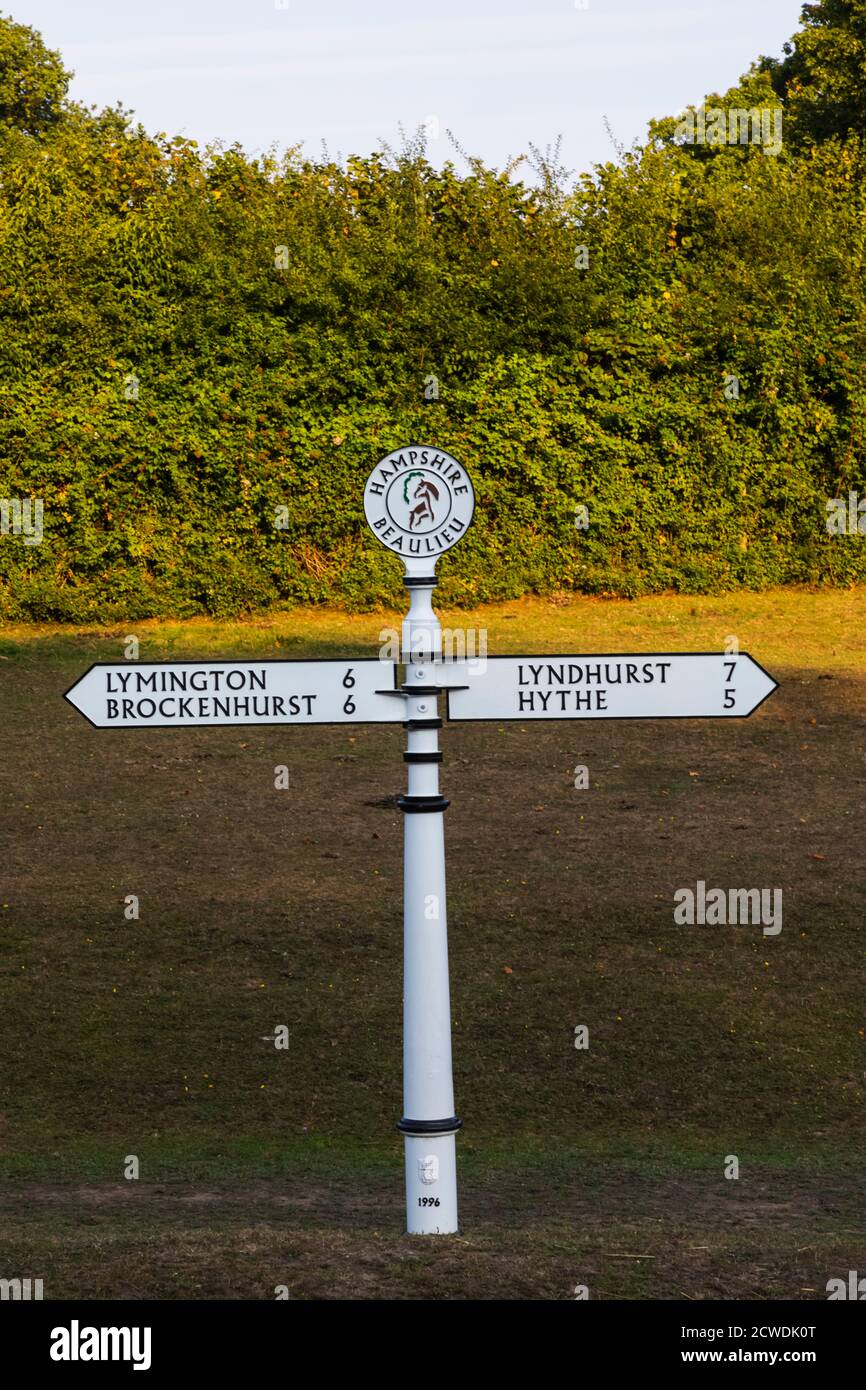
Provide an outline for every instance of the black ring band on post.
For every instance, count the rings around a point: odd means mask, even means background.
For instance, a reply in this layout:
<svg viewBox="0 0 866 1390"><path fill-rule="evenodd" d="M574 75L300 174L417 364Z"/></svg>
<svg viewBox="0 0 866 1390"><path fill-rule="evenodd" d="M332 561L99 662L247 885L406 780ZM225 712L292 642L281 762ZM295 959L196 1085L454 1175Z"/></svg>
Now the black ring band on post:
<svg viewBox="0 0 866 1390"><path fill-rule="evenodd" d="M442 728L443 720L439 717L428 719L410 719L402 723L405 730L437 729Z"/></svg>
<svg viewBox="0 0 866 1390"><path fill-rule="evenodd" d="M404 761L408 763L442 763L444 754L441 752L404 752L403 757Z"/></svg>
<svg viewBox="0 0 866 1390"><path fill-rule="evenodd" d="M455 1115L447 1119L427 1121L418 1121L406 1118L401 1118L396 1125L397 1130L406 1135L424 1136L429 1135L456 1133L462 1126L464 1122Z"/></svg>
<svg viewBox="0 0 866 1390"><path fill-rule="evenodd" d="M442 796L415 796L402 794L397 796L397 805L405 813L428 813L443 812L450 806L450 801Z"/></svg>

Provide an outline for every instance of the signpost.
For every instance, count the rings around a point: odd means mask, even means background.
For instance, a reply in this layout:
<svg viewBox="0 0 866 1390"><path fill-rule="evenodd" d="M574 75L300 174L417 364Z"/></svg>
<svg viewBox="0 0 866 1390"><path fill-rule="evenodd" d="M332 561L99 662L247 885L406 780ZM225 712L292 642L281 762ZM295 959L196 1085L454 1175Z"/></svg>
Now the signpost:
<svg viewBox="0 0 866 1390"><path fill-rule="evenodd" d="M431 447L410 445L383 458L368 477L364 492L365 516L374 536L403 560L410 607L402 627L401 654L405 679L398 689L393 661L224 661L94 664L65 696L96 728L132 728L254 724L402 723L407 731L408 787L397 803L404 815L404 1063L403 1116L396 1127L404 1136L408 1233L449 1234L458 1230L455 1136L462 1123L455 1114L452 1069L443 811L450 805L439 789L438 696L446 693L449 720L487 720L747 717L778 687L775 681L747 654L694 653L526 655L443 662L441 627L432 606L436 560L466 534L474 513L474 491L468 475L452 456Z"/></svg>
<svg viewBox="0 0 866 1390"><path fill-rule="evenodd" d="M455 1136L462 1123L455 1114L452 1072L444 838L444 812L450 803L440 795L437 697L441 689L435 676L442 652L441 629L431 604L437 558L465 534L474 513L474 492L467 474L451 456L431 448L411 446L386 456L369 475L364 494L365 515L374 535L403 559L410 607L401 632L407 738L408 789L397 801L404 814L404 889L403 1116L397 1124L404 1137L408 1233L413 1234L446 1234L458 1231Z"/></svg>

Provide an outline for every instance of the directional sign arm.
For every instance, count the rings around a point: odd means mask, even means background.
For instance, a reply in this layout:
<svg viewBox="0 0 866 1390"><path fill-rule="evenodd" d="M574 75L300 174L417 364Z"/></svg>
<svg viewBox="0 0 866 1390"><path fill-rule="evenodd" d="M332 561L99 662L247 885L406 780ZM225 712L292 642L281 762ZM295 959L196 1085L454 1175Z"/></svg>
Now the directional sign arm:
<svg viewBox="0 0 866 1390"><path fill-rule="evenodd" d="M450 720L611 719L748 717L777 687L777 683L749 654L687 653L595 654L542 655L485 658L453 663L452 673L465 682L463 690L449 689L447 712Z"/></svg>
<svg viewBox="0 0 866 1390"><path fill-rule="evenodd" d="M259 724L264 725L402 722L401 708L387 697L396 693L396 663L374 659L350 661L230 661L94 664L66 693L65 698L97 728L194 727ZM384 691L378 687L390 676L392 689Z"/></svg>

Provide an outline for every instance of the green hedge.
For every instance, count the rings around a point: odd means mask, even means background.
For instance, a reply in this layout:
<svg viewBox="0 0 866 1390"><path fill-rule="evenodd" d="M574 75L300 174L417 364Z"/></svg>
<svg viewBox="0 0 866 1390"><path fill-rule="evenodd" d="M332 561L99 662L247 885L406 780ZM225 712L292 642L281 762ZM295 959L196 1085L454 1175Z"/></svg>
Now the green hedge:
<svg viewBox="0 0 866 1390"><path fill-rule="evenodd" d="M12 620L108 621L161 615L238 614L282 603L338 603L355 609L399 601L401 565L365 531L360 495L367 472L390 449L417 440L451 451L471 472L478 496L477 525L441 563L441 600L461 604L567 589L628 596L670 589L697 592L801 582L843 584L866 580L866 541L825 531L825 499L866 490L863 459L866 430L866 178L857 136L775 159L749 147L696 155L659 130L646 148L598 169L573 189L548 162L534 185L471 163L466 174L431 168L420 147L340 165L288 157L253 161L236 149L204 153L185 140L152 139L120 112L87 113L68 105L34 130L0 119L0 497L43 499L43 543L0 535L0 613ZM589 529L574 526L577 506L589 508Z"/></svg>

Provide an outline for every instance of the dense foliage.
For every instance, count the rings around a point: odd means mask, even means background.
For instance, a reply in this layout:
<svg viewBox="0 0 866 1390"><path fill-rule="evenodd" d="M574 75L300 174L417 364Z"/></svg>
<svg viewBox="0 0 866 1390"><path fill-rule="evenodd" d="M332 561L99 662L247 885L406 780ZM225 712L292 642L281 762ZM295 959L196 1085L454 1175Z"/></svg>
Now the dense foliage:
<svg viewBox="0 0 866 1390"><path fill-rule="evenodd" d="M77 620L252 611L277 602L334 601L357 608L398 598L401 566L365 532L361 504L362 481L377 458L407 441L435 442L466 464L475 480L480 513L471 534L441 564L441 599L461 603L569 588L628 596L671 588L695 592L796 582L845 583L866 578L866 541L826 533L826 499L866 493L863 462L866 427L866 98L863 69L866 0L830 0L804 8L804 27L780 62L762 58L738 86L705 107L784 106L785 144L775 157L758 145L684 146L674 117L653 124L647 144L571 183L554 158L536 159L536 172L430 166L421 141L343 164L288 154L261 159L144 132L123 110L87 111L67 100L63 63L30 30L0 17L0 499L43 499L43 542L0 534L0 611L10 618Z"/></svg>

